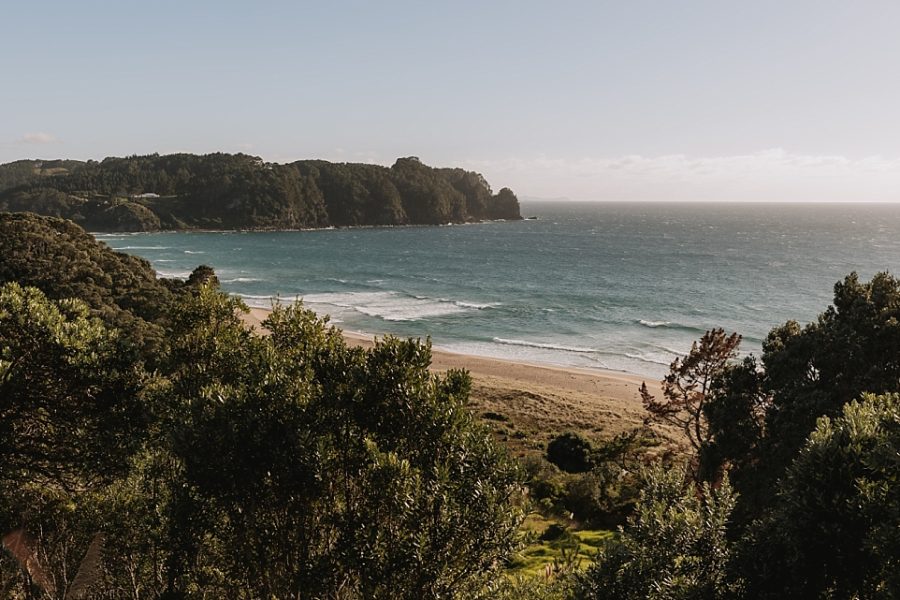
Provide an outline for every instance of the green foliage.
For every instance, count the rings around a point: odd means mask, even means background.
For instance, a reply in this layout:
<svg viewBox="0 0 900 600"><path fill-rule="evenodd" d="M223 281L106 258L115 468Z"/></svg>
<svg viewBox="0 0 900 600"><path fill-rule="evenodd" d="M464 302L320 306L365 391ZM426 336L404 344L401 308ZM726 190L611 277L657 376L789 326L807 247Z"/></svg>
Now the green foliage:
<svg viewBox="0 0 900 600"><path fill-rule="evenodd" d="M834 303L815 322L803 327L792 321L772 330L764 343L761 363L750 359L725 371L718 382L714 405L707 410L715 440L704 453L706 472L712 472L730 464L735 485L742 497L737 512L739 523L746 523L765 513L776 496L777 482L794 459L821 416L837 417L845 404L867 392L878 394L900 392L900 281L886 273L876 274L869 283L861 283L855 273L835 285Z"/></svg>
<svg viewBox="0 0 900 600"><path fill-rule="evenodd" d="M0 286L0 534L12 534L12 541L3 538L10 555L0 558L0 587L3 597L18 598L16 590L43 590L51 597L78 598L77 590L95 584L94 568L75 571L87 548L95 548L89 557L99 552L91 541L105 520L84 507L94 507L106 488L128 474L132 458L147 438L154 414L145 392L153 382L132 359L134 353L122 351L122 338L88 313L88 307L79 300L50 301L40 290L9 283ZM35 535L34 539L22 529L23 524Z"/></svg>
<svg viewBox="0 0 900 600"><path fill-rule="evenodd" d="M577 598L654 599L695 598L699 599L732 598L739 592L739 586L729 578L728 569L731 554L725 528L735 501L727 477L717 490L705 484L698 489L692 484L685 485L685 470L658 467L646 473L635 514L621 531L618 541L601 549L595 564L582 576Z"/></svg>
<svg viewBox="0 0 900 600"><path fill-rule="evenodd" d="M779 487L777 500L771 513L753 525L743 551L753 597L781 598L790 595L827 598L895 598L900 596L900 466L900 395L879 396L866 395L861 403L854 401L844 406L842 415L834 419L823 417L789 468Z"/></svg>
<svg viewBox="0 0 900 600"><path fill-rule="evenodd" d="M896 497L896 397L868 397L861 405L852 401L867 391L878 394L895 393L900 385L900 281L883 272L864 284L853 273L835 286L834 304L805 328L792 321L772 330L764 343L762 356L726 366L714 376L703 412L708 428L706 441L700 446L701 475L712 480L728 468L741 497L733 514L732 539L740 540L740 569L753 597L892 597L897 595L896 571L898 511Z"/></svg>
<svg viewBox="0 0 900 600"><path fill-rule="evenodd" d="M39 288L51 299L76 298L86 303L92 315L119 329L128 340L131 351L140 350L148 357L152 356L162 343L163 329L178 283L159 280L147 261L131 255L114 252L72 223L64 220L25 214L0 214L0 283L14 282Z"/></svg>
<svg viewBox="0 0 900 600"><path fill-rule="evenodd" d="M570 598L574 588L575 580L574 574L566 573L565 574L549 576L517 576L509 578L503 577L490 582L483 592L473 598L488 600L566 600Z"/></svg>
<svg viewBox="0 0 900 600"><path fill-rule="evenodd" d="M643 430L635 430L607 440L594 442L578 434L567 432L555 437L548 445L548 461L534 456L524 459L523 465L531 498L536 502L536 508L545 514L574 520L585 527L610 528L621 524L630 512L637 493L633 472L640 463L637 452L645 441L641 436ZM565 472L558 467L568 466L570 472Z"/></svg>
<svg viewBox="0 0 900 600"><path fill-rule="evenodd" d="M547 446L547 460L562 470L569 473L582 473L590 470L593 466L593 446L589 440L580 434L570 432L566 432L553 438Z"/></svg>
<svg viewBox="0 0 900 600"><path fill-rule="evenodd" d="M37 483L67 488L92 486L99 480L108 480L122 470L150 416L140 394L145 375L119 350L118 333L108 330L99 320L90 319L87 306L79 300L50 301L38 290L9 283L0 287L0 485L14 487Z"/></svg>
<svg viewBox="0 0 900 600"><path fill-rule="evenodd" d="M60 177L82 166L83 162L71 160L21 160L0 165L0 192L32 183L48 178Z"/></svg>
<svg viewBox="0 0 900 600"><path fill-rule="evenodd" d="M200 156L187 154L135 156L82 163L62 161L66 166L41 168L41 162L25 161L0 166L0 211L23 211L68 218L89 229L108 231L139 231L196 228L219 229L280 229L367 225L437 224L488 219L520 219L517 197L506 187L495 197L481 175L459 169L433 169L414 159L399 159L393 167L309 160L283 165L264 162L256 157L218 153Z"/></svg>
<svg viewBox="0 0 900 600"><path fill-rule="evenodd" d="M30 215L4 215L0 271L6 278L37 282L55 297L82 296L87 300L49 299L40 290L7 283L0 296L0 533L21 531L33 560L0 555L0 589L5 597L32 597L47 589L27 567L38 559L56 597L88 585L71 566L99 553L95 535L103 533L107 555L89 581L97 597L297 597L359 598L473 597L514 549L524 493L518 470L465 408L470 382L466 373L453 371L439 377L429 373L430 345L388 338L369 351L345 346L340 332L299 306L276 309L265 323L266 336L249 331L239 317L241 302L218 291L214 270L201 265L184 284L143 277L145 264L111 252L69 223ZM150 353L138 331L157 331L157 352ZM110 328L109 323L133 325L132 332ZM152 357L153 377L141 365Z"/></svg>
<svg viewBox="0 0 900 600"><path fill-rule="evenodd" d="M900 391L900 284L898 280L886 273L876 274L870 283L861 283L855 273L835 285L834 303L815 322L801 329L795 322L789 322L770 333L764 345L763 361L766 372L766 386L772 397L772 408L766 422L767 435L766 458L786 466L800 447L820 416L838 416L844 405L864 392L880 393Z"/></svg>
<svg viewBox="0 0 900 600"><path fill-rule="evenodd" d="M429 374L430 347L413 341L385 339L368 352L346 347L338 331L299 307L277 308L264 324L270 334L264 337L250 334L235 315L240 303L205 287L182 303L175 315L170 362L172 385L161 392L175 404L171 425L172 452L182 466L183 483L175 486L169 519L176 544L169 565L171 590L184 589L215 571L217 579L205 582L206 591L248 589L265 596L283 597L300 588L310 597L460 597L481 587L484 575L511 551L520 517L514 503L521 491L516 470L464 408L469 384L467 375L454 371L441 378Z"/></svg>

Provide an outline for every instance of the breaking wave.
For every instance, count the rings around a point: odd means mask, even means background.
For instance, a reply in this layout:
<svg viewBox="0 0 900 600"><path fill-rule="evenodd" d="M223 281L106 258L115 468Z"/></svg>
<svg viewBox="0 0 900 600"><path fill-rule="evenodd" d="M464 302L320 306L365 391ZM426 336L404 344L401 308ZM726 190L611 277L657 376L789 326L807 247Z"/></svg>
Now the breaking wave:
<svg viewBox="0 0 900 600"><path fill-rule="evenodd" d="M507 345L556 350L578 353L598 353L597 349L586 347L571 346L540 342L533 342L525 340L509 339L494 337L493 341L497 343Z"/></svg>

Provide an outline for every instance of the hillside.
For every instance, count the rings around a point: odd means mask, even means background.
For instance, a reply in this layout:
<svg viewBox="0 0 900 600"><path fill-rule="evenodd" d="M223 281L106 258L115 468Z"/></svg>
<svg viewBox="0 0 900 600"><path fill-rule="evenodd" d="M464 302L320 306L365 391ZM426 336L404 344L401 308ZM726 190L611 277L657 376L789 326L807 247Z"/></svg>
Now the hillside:
<svg viewBox="0 0 900 600"><path fill-rule="evenodd" d="M416 157L400 158L390 168L377 165L305 160L287 164L266 163L258 157L217 153L206 155L179 154L107 158L100 162L22 160L0 166L0 211L28 211L72 220L87 229L97 231L138 231L198 229L284 229L355 226L437 224L520 218L518 199L507 187L494 194L482 175L460 169L436 169L423 164Z"/></svg>

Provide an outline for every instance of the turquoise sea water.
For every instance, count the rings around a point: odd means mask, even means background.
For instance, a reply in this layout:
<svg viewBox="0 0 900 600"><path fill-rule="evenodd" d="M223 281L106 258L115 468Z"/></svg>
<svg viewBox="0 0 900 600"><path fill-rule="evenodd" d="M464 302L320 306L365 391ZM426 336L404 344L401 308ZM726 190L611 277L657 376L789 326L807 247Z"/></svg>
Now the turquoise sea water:
<svg viewBox="0 0 900 600"><path fill-rule="evenodd" d="M546 203L523 203L523 213L540 219L455 226L275 232L217 232L96 235L113 248L148 258L161 275L185 277L198 263L214 266L225 290L243 296L249 305L269 306L275 297L288 301L301 296L306 304L349 330L432 338L436 346L466 353L572 366L603 368L656 376L708 328L719 326L744 334L743 350L756 353L770 328L791 318L803 322L813 320L831 301L833 284L854 269L865 279L880 270L896 271L900 259L900 205L851 205Z"/></svg>

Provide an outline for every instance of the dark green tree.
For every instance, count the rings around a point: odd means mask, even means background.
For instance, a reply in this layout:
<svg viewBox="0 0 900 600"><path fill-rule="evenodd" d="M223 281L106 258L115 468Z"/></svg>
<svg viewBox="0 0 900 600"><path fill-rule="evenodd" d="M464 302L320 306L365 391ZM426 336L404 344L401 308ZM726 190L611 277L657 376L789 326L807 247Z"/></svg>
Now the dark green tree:
<svg viewBox="0 0 900 600"><path fill-rule="evenodd" d="M99 319L90 318L88 306L78 300L51 301L39 290L8 283L0 286L0 536L8 553L0 555L0 589L5 598L74 598L95 581L94 567L87 564L80 574L76 567L99 530L108 521L94 509L106 488L130 472L132 459L148 437L154 414L145 391L151 379L132 359L134 352L124 352L118 331L108 329Z"/></svg>
<svg viewBox="0 0 900 600"><path fill-rule="evenodd" d="M494 197L482 175L458 169L435 169L414 158L399 159L392 169L376 165L306 160L284 165L268 163L254 156L217 153L205 155L186 154L109 157L100 162L53 161L54 167L45 161L23 161L0 166L0 210L33 212L70 219L91 230L114 231L142 231L163 229L282 229L337 226L458 223L491 218L520 219L517 197L506 187Z"/></svg>
<svg viewBox="0 0 900 600"><path fill-rule="evenodd" d="M807 598L893 598L900 596L900 396L893 394L880 396L869 395L845 405L841 415L835 418L823 417L781 480L773 510L750 528L742 551L752 598L802 597Z"/></svg>
<svg viewBox="0 0 900 600"><path fill-rule="evenodd" d="M210 593L227 592L242 597L270 596L395 598L464 597L475 592L511 549L520 516L515 503L521 491L516 470L464 408L470 383L466 374L454 371L441 378L429 374L430 348L414 341L384 340L368 351L346 347L338 331L300 307L277 308L265 323L268 336L250 334L235 315L241 304L207 286L184 300L175 315L170 361L171 385L160 393L173 401L172 451L181 466L174 483L169 515L172 549L168 576L170 592L181 592L198 583Z"/></svg>
<svg viewBox="0 0 900 600"><path fill-rule="evenodd" d="M707 409L715 442L705 455L707 471L713 472L727 465L731 466L734 483L742 498L737 512L739 522L745 523L765 512L776 495L777 482L794 459L820 416L838 417L846 404L866 392L880 394L900 391L900 281L886 273L876 274L869 283L862 283L854 273L835 285L834 303L814 322L802 327L792 320L772 330L763 344L761 361L750 360L726 370L715 386L715 400Z"/></svg>
<svg viewBox="0 0 900 600"><path fill-rule="evenodd" d="M129 356L120 352L117 332L108 330L99 320L90 318L87 306L79 300L49 301L40 290L9 283L0 287L0 480L6 489L40 482L68 489L92 485L121 473L127 466L127 460L137 447L151 415L142 391L145 375Z"/></svg>
<svg viewBox="0 0 900 600"><path fill-rule="evenodd" d="M59 219L26 214L0 214L0 282L14 282L39 288L52 299L76 298L87 304L92 315L101 319L108 325L119 329L122 337L130 342L128 351L138 351L151 361L162 344L163 330L178 283L158 279L147 261L132 255L114 252L73 223Z"/></svg>
<svg viewBox="0 0 900 600"><path fill-rule="evenodd" d="M548 461L567 473L583 473L591 470L594 465L593 460L594 445L586 438L578 433L567 432L557 436L548 443L546 455Z"/></svg>

